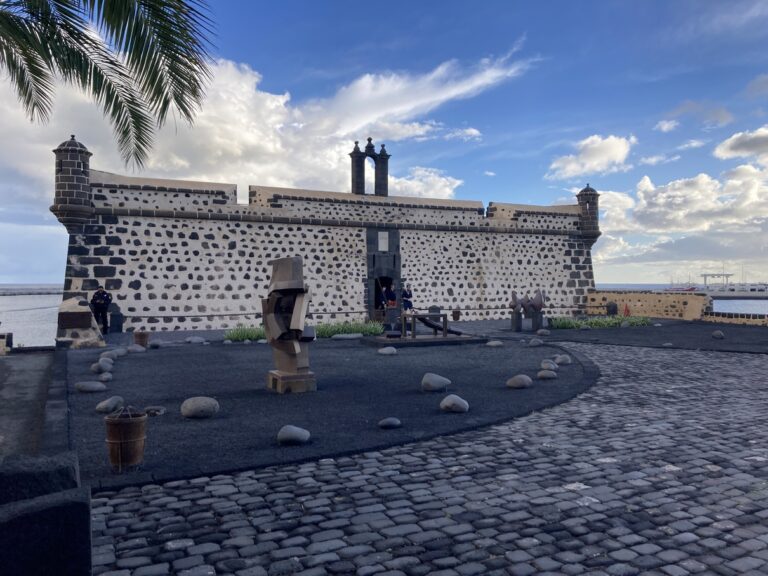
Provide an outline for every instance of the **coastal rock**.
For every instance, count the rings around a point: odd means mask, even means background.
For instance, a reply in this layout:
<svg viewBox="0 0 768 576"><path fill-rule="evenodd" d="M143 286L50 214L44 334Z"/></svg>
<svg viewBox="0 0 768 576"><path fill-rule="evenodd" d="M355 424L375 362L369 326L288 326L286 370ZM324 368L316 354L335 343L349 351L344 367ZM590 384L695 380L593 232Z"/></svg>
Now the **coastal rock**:
<svg viewBox="0 0 768 576"><path fill-rule="evenodd" d="M75 387L79 392L88 393L101 392L107 390L105 383L94 381L82 381L76 383Z"/></svg>
<svg viewBox="0 0 768 576"><path fill-rule="evenodd" d="M113 376L111 372L104 372L99 375L98 380L99 381L104 383L109 382L113 379Z"/></svg>
<svg viewBox="0 0 768 576"><path fill-rule="evenodd" d="M242 344L248 345L252 343L253 342L249 339L246 339L242 341Z"/></svg>
<svg viewBox="0 0 768 576"><path fill-rule="evenodd" d="M330 337L331 339L340 340L349 340L363 338L363 333L350 333L348 334L336 334Z"/></svg>
<svg viewBox="0 0 768 576"><path fill-rule="evenodd" d="M440 409L446 412L461 413L468 412L469 408L468 402L457 395L452 394L445 397L440 403Z"/></svg>
<svg viewBox="0 0 768 576"><path fill-rule="evenodd" d="M385 347L381 348L378 350L378 354L385 355L396 355L398 350L394 347L388 346L390 347Z"/></svg>
<svg viewBox="0 0 768 576"><path fill-rule="evenodd" d="M147 415L151 417L160 416L166 413L166 407L157 405L156 406L152 406L147 406L144 410Z"/></svg>
<svg viewBox="0 0 768 576"><path fill-rule="evenodd" d="M559 365L567 365L572 364L572 359L570 355L566 354L559 354L554 357L554 362Z"/></svg>
<svg viewBox="0 0 768 576"><path fill-rule="evenodd" d="M523 374L519 374L507 380L506 385L507 387L515 389L519 389L526 388L531 386L533 381L528 375Z"/></svg>
<svg viewBox="0 0 768 576"><path fill-rule="evenodd" d="M724 339L725 337L724 333L720 330L714 330L711 335L713 339Z"/></svg>
<svg viewBox="0 0 768 576"><path fill-rule="evenodd" d="M107 358L100 358L96 363L92 364L90 368L93 373L98 374L111 371L113 368L113 361Z"/></svg>
<svg viewBox="0 0 768 576"><path fill-rule="evenodd" d="M182 417L193 419L198 419L209 418L216 414L220 408L218 401L211 397L199 396L186 399L182 404L180 409Z"/></svg>
<svg viewBox="0 0 768 576"><path fill-rule="evenodd" d="M100 354L99 358L107 358L113 361L117 359L118 358L118 354L113 350L109 350L111 351L106 351Z"/></svg>
<svg viewBox="0 0 768 576"><path fill-rule="evenodd" d="M540 364L540 368L543 370L557 371L559 367L557 363L555 361L547 359L543 359Z"/></svg>
<svg viewBox="0 0 768 576"><path fill-rule="evenodd" d="M433 373L428 372L424 374L421 383L422 391L432 392L437 391L445 391L451 383L449 379Z"/></svg>
<svg viewBox="0 0 768 576"><path fill-rule="evenodd" d="M133 344L127 347L127 351L132 354L137 353L142 353L146 352L146 348L138 344Z"/></svg>
<svg viewBox="0 0 768 576"><path fill-rule="evenodd" d="M487 348L488 347L501 347L505 344L501 341L497 340L491 340L486 343Z"/></svg>
<svg viewBox="0 0 768 576"><path fill-rule="evenodd" d="M202 344L206 342L206 339L202 337L198 336L190 336L185 339L186 344L187 343L192 344Z"/></svg>
<svg viewBox="0 0 768 576"><path fill-rule="evenodd" d="M119 347L111 351L113 353L119 358L125 356L129 353L128 352L127 348L123 347Z"/></svg>
<svg viewBox="0 0 768 576"><path fill-rule="evenodd" d="M229 339L225 339L223 342L224 345L232 345L233 343L233 341Z"/></svg>
<svg viewBox="0 0 768 576"><path fill-rule="evenodd" d="M550 334L550 330L542 328L542 329L537 330L536 334L539 336L549 336Z"/></svg>
<svg viewBox="0 0 768 576"><path fill-rule="evenodd" d="M526 344L530 347L536 347L541 346L543 345L543 341L541 339L537 338L533 338Z"/></svg>
<svg viewBox="0 0 768 576"><path fill-rule="evenodd" d="M95 410L100 413L104 413L108 414L118 409L123 407L124 403L123 397L119 396L113 396L101 402L97 405Z"/></svg>
<svg viewBox="0 0 768 576"><path fill-rule="evenodd" d="M549 370L540 370L537 374L537 378L541 380L555 379L557 378L557 374L555 371Z"/></svg>
<svg viewBox="0 0 768 576"><path fill-rule="evenodd" d="M292 425L284 425L279 431L277 435L277 440L280 445L295 445L304 444L308 442L310 438L310 433L308 430Z"/></svg>
<svg viewBox="0 0 768 576"><path fill-rule="evenodd" d="M395 417L388 417L383 419L378 422L378 426L383 429L393 429L400 428L402 425L401 421Z"/></svg>
<svg viewBox="0 0 768 576"><path fill-rule="evenodd" d="M268 342L268 340L266 339L260 339L256 341L258 342L256 343L261 344L267 344Z"/></svg>

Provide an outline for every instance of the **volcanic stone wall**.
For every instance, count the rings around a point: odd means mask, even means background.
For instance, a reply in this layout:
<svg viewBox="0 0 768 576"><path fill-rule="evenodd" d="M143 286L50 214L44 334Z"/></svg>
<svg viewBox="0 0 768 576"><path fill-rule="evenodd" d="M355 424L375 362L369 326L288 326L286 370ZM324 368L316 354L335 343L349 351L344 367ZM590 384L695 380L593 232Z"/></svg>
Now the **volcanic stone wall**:
<svg viewBox="0 0 768 576"><path fill-rule="evenodd" d="M548 294L547 314L570 314L585 310L587 290L593 287L590 240L581 237L579 207L520 207L498 209L488 218L480 202L360 196L310 191L252 188L249 205L236 205L234 185L139 179L91 171L92 215L84 225L71 228L64 297L89 297L100 283L113 294L114 303L124 317L124 330L216 329L260 324L261 299L267 296L271 259L297 255L303 256L305 280L313 292L310 323L364 319L368 318L366 231L399 229L402 279L412 283L416 308L438 305L446 310L461 310L463 319L509 318L512 291L523 297L541 287Z"/></svg>

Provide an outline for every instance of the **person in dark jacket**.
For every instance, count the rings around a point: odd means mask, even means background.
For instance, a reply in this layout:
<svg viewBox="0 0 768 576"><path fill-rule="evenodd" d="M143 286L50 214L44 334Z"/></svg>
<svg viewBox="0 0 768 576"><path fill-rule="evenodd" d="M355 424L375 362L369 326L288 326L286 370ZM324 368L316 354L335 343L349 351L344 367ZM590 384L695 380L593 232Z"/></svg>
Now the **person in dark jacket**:
<svg viewBox="0 0 768 576"><path fill-rule="evenodd" d="M412 300L413 296L410 284L406 284L401 293L402 307L404 311L408 311L413 309Z"/></svg>
<svg viewBox="0 0 768 576"><path fill-rule="evenodd" d="M393 289L391 284L387 284L384 289L384 298L386 302L386 306L391 308L397 305L396 299L396 295Z"/></svg>
<svg viewBox="0 0 768 576"><path fill-rule="evenodd" d="M100 285L94 294L91 300L91 304L94 315L98 324L101 324L103 333L107 334L109 329L108 322L108 312L112 299L111 295Z"/></svg>

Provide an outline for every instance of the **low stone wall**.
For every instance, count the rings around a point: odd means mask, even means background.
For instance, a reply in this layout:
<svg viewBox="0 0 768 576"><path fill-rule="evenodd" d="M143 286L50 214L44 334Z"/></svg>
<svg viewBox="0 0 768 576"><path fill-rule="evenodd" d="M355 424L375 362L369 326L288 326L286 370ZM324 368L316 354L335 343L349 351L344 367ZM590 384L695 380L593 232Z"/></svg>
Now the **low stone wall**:
<svg viewBox="0 0 768 576"><path fill-rule="evenodd" d="M768 315L760 314L724 313L726 312L708 312L703 315L701 319L708 322L749 325L758 326L768 326Z"/></svg>
<svg viewBox="0 0 768 576"><path fill-rule="evenodd" d="M666 293L631 291L592 291L588 293L586 310L588 315L603 315L607 314L606 305L610 302L615 302L618 307L618 315L624 315L626 308L631 316L643 316L655 318L677 318L687 320L700 320L704 315L706 310L711 307L711 298L705 294L695 293Z"/></svg>

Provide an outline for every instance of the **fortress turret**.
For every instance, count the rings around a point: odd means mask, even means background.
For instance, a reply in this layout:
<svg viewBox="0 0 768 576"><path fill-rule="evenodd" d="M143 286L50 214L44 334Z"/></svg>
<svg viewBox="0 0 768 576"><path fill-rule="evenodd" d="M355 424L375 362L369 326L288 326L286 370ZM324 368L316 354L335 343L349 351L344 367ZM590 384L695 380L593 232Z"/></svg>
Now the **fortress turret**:
<svg viewBox="0 0 768 576"><path fill-rule="evenodd" d="M586 242L589 242L590 248L600 235L599 224L599 206L598 201L599 195L596 190L591 187L588 183L577 195L578 204L581 210L581 227L582 235Z"/></svg>
<svg viewBox="0 0 768 576"><path fill-rule="evenodd" d="M70 139L62 143L53 151L55 155L55 188L54 203L50 209L71 233L76 232L76 228L83 225L91 218L93 211L90 184L89 160L92 155L84 145L76 140L73 134Z"/></svg>

